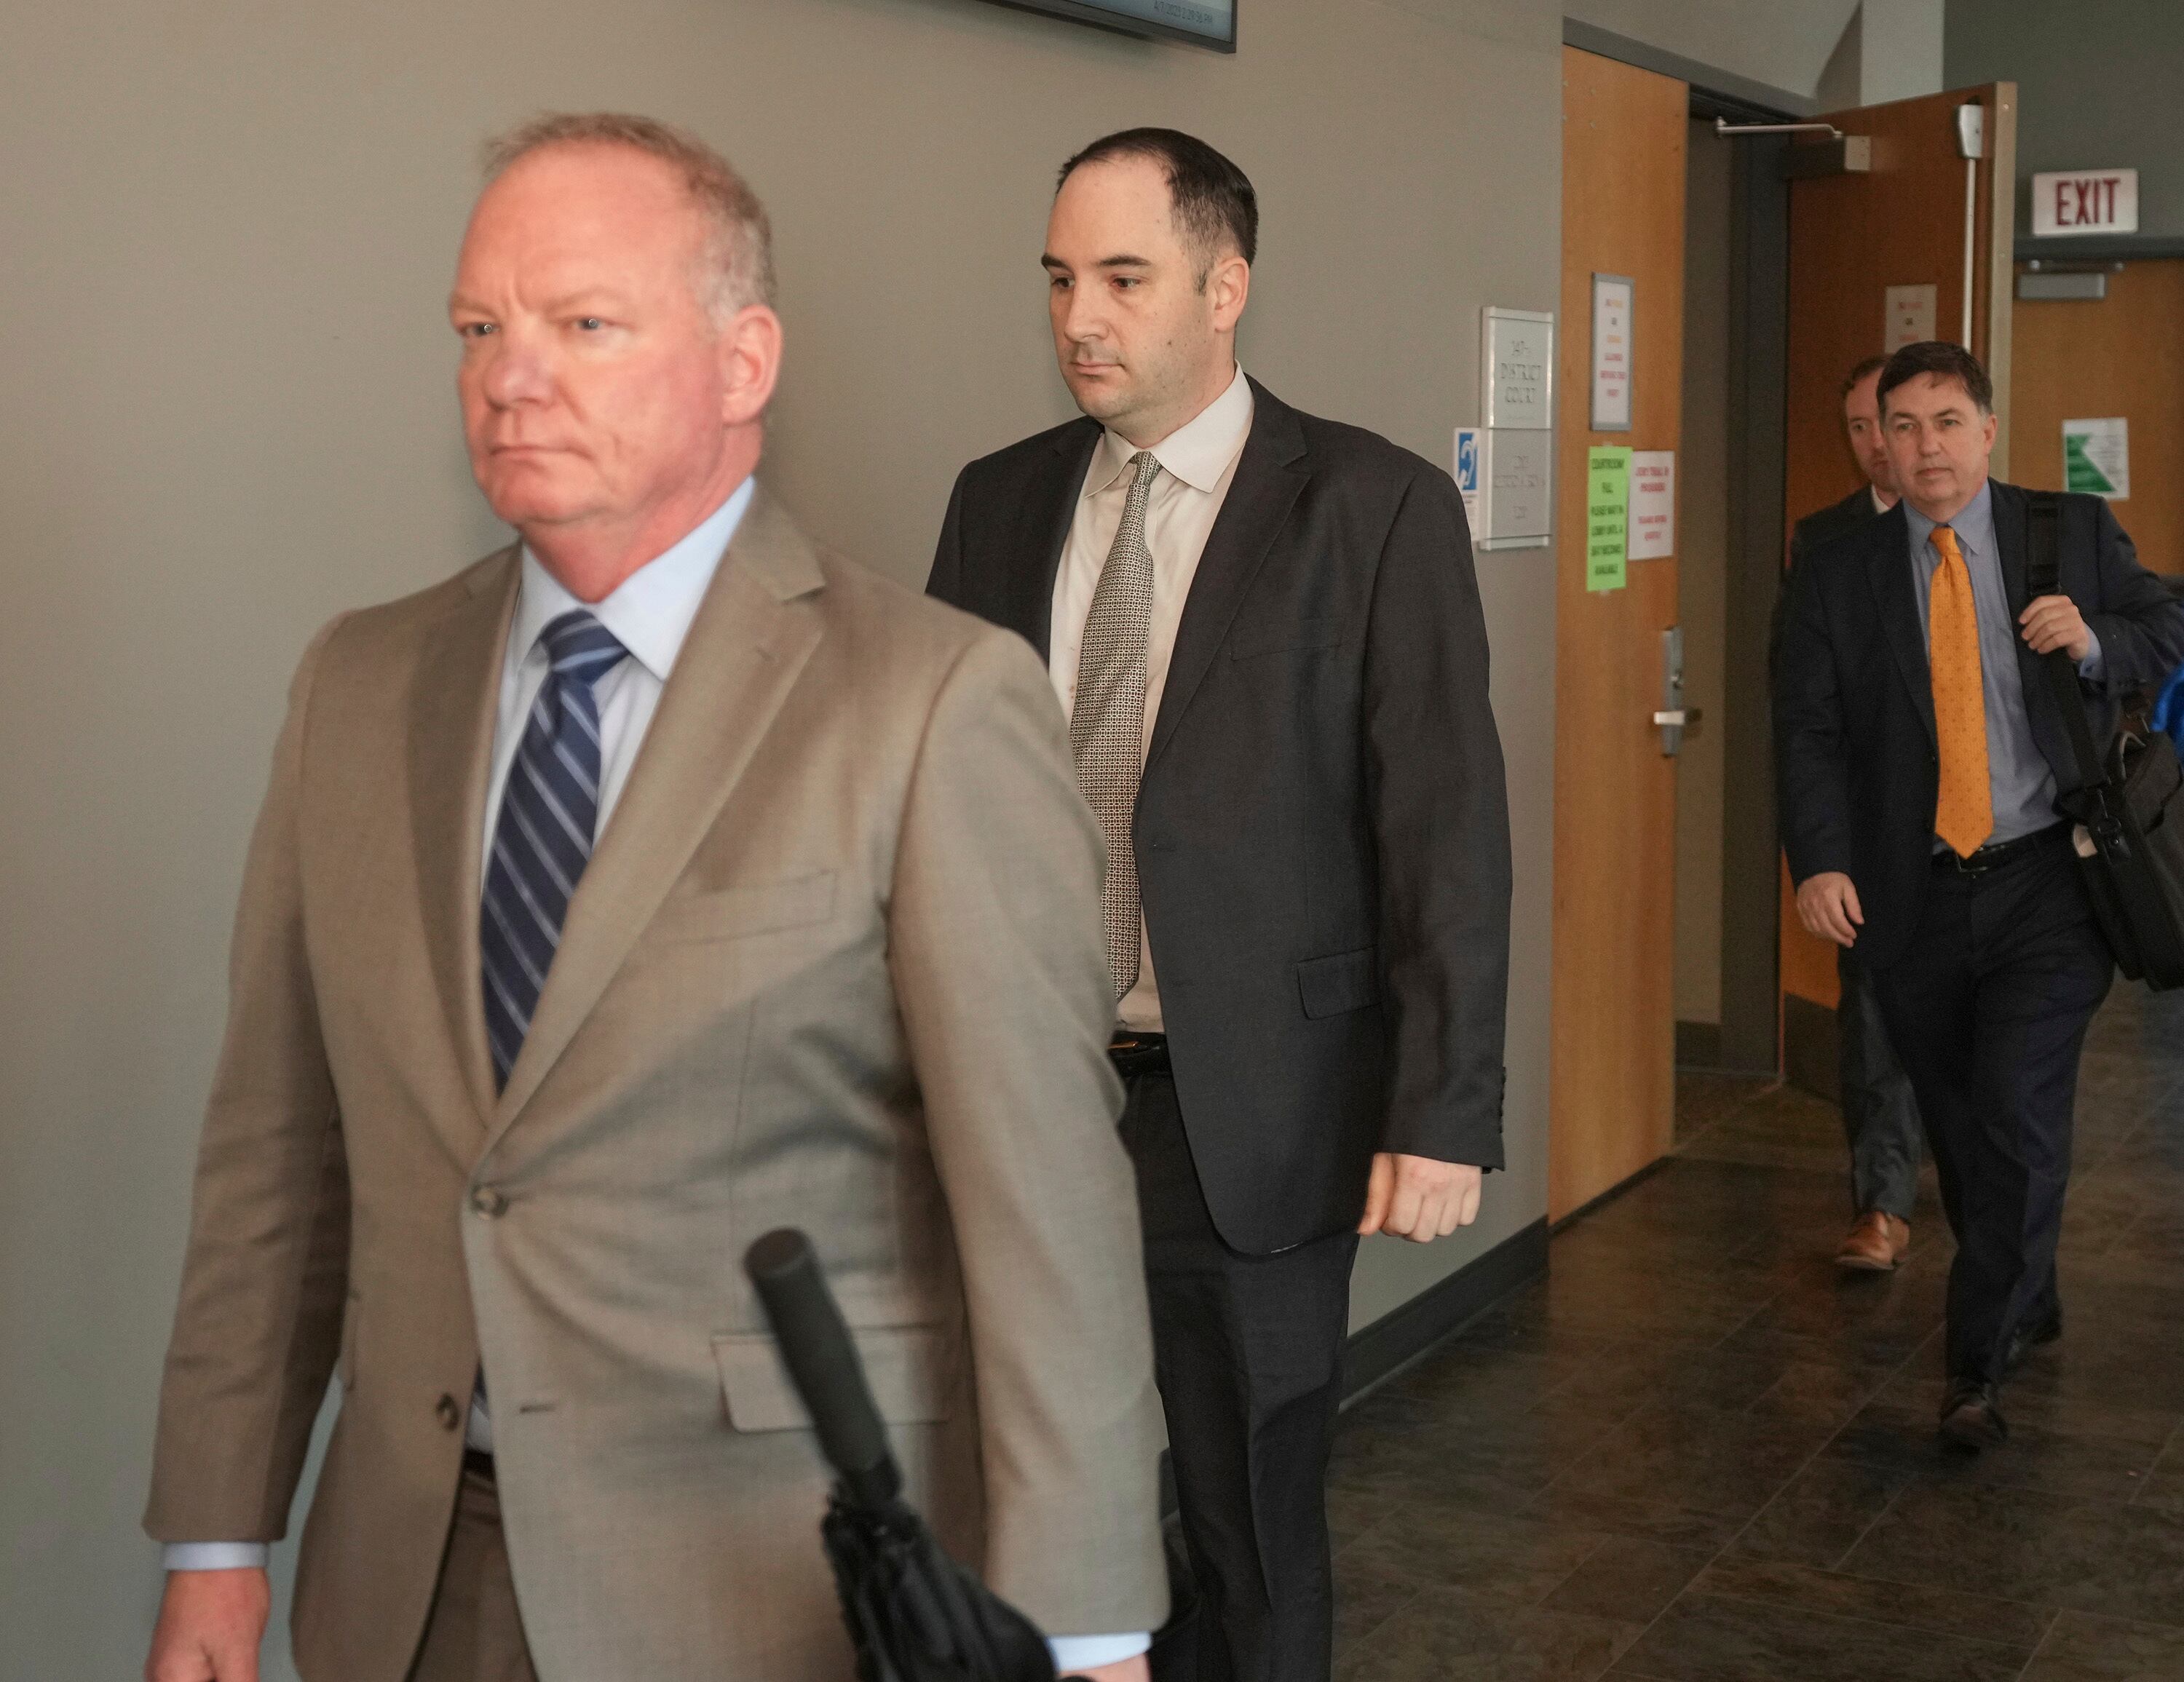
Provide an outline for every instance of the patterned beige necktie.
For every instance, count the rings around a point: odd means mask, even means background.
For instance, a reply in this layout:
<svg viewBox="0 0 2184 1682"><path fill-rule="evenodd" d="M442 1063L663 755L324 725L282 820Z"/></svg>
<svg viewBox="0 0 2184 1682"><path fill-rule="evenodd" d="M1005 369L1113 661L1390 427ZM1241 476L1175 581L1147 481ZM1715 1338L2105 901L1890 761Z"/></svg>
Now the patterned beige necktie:
<svg viewBox="0 0 2184 1682"><path fill-rule="evenodd" d="M1968 857L1992 834L1993 825L1981 664L1973 590L1967 565L1952 527L1942 524L1933 530L1930 541L1941 559L1931 575L1929 614L1930 662L1940 766L1934 833L1960 856Z"/></svg>
<svg viewBox="0 0 2184 1682"><path fill-rule="evenodd" d="M1155 565L1145 534L1149 498L1161 465L1150 452L1139 452L1130 459L1134 474L1119 526L1095 588L1084 632L1069 732L1078 786L1095 814L1106 850L1102 909L1106 949L1117 1001L1134 986L1139 971L1141 909L1131 827L1143 766L1143 738Z"/></svg>

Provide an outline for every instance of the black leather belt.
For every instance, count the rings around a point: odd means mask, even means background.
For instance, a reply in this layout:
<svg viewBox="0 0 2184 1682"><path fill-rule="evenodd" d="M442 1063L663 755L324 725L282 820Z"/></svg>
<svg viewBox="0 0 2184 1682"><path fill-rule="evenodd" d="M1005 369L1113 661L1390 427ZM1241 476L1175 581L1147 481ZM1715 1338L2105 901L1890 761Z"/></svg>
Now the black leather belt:
<svg viewBox="0 0 2184 1682"><path fill-rule="evenodd" d="M1963 875L1980 875L2016 861L2068 838L2072 826L2065 822L2007 842L1982 846L1967 856L1961 856L1946 848L1932 855L1935 869Z"/></svg>
<svg viewBox="0 0 2184 1682"><path fill-rule="evenodd" d="M489 1482L495 1479L495 1458L491 1453L467 1447L463 1456L463 1467L465 1473L480 1477Z"/></svg>
<svg viewBox="0 0 2184 1682"><path fill-rule="evenodd" d="M1170 1065L1167 1037L1164 1033L1127 1031L1117 1033L1111 1042L1107 1052L1118 1073L1127 1079L1139 1075L1169 1072Z"/></svg>

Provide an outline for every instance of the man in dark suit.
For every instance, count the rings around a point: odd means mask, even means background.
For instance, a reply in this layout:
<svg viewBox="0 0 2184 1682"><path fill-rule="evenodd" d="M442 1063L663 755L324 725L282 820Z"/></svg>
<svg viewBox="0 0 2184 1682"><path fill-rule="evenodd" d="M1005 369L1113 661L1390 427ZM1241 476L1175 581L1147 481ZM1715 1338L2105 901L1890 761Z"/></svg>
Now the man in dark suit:
<svg viewBox="0 0 2184 1682"><path fill-rule="evenodd" d="M1795 569L1777 666L1774 708L1780 810L1800 917L1809 931L1858 948L1917 1094L1958 1249L1949 1279L1942 1435L1968 1448L1987 1446L2006 1434L1997 1390L2020 1351L2061 1333L2054 1261L2068 1173L2075 1078L2085 1030L2112 981L2113 957L2093 918L2056 798L2080 786L2075 759L2038 661L2059 649L2076 666L2097 743L2113 735L2123 696L2184 660L2184 606L2137 562L2131 544L2098 498L2064 498L2059 533L2059 593L2028 601L2026 492L1987 477L1996 426L1987 375L1962 348L1928 342L1897 351L1879 378L1879 401L1903 501L1895 510L1819 549Z"/></svg>
<svg viewBox="0 0 2184 1682"><path fill-rule="evenodd" d="M1851 947L1838 947L1840 998L1837 1013L1840 1103L1850 1156L1853 1223L1840 1243L1835 1259L1839 1267L1858 1271L1892 1272L1908 1253L1920 1157L1920 1120L1909 1080L1890 1041L1869 973ZM1841 500L1797 521L1789 547L1789 568L1834 539L1885 515L1898 500L1886 440L1880 424L1876 387L1887 359L1875 355L1859 363L1846 378L1841 393L1846 441L1867 482Z"/></svg>
<svg viewBox="0 0 2184 1682"><path fill-rule="evenodd" d="M1138 1172L1161 1388L1185 1536L1201 1590L1195 1669L1156 1651L1156 1674L1275 1682L1327 1677L1333 1601L1322 1484L1338 1395L1351 1267L1361 1232L1429 1240L1474 1217L1483 1169L1499 1167L1510 871L1502 759L1488 697L1486 638L1461 500L1446 473L1370 433L1300 414L1240 373L1233 353L1256 243L1256 200L1241 170L1199 140L1148 129L1099 141L1064 167L1043 256L1061 372L1086 417L970 465L956 483L930 582L932 593L1022 632L1048 660L1070 720L1078 779L1109 845L1105 921L1118 1012L1114 1055L1128 1083L1123 1131Z"/></svg>

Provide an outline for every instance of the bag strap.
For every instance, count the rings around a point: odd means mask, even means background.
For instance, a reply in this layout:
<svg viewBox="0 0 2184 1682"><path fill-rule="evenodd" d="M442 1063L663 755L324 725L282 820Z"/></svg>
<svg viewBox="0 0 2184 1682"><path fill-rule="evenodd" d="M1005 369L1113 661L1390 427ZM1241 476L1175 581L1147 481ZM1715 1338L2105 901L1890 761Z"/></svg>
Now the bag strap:
<svg viewBox="0 0 2184 1682"><path fill-rule="evenodd" d="M2079 764L2082 789L2089 791L2103 786L2107 779L2103 758L2094 744L2076 666L2065 649L2058 649L2040 658L2043 675L2062 718ZM2031 599L2059 593L2059 537L2060 494L2049 490L2027 493L2028 565L2026 576Z"/></svg>

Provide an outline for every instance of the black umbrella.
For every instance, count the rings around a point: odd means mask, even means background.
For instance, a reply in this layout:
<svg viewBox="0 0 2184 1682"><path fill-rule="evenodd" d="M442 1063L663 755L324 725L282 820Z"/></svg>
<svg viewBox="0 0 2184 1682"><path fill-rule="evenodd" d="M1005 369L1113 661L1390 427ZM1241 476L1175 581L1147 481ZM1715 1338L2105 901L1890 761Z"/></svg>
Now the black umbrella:
<svg viewBox="0 0 2184 1682"><path fill-rule="evenodd" d="M1056 1682L1048 1644L1030 1621L990 1591L943 1551L918 1514L900 1498L900 1477L849 1333L804 1233L782 1228L759 1239L746 1252L745 1266L775 1330L789 1373L814 1423L822 1453L838 1476L821 1530L856 1654L859 1682Z"/></svg>

